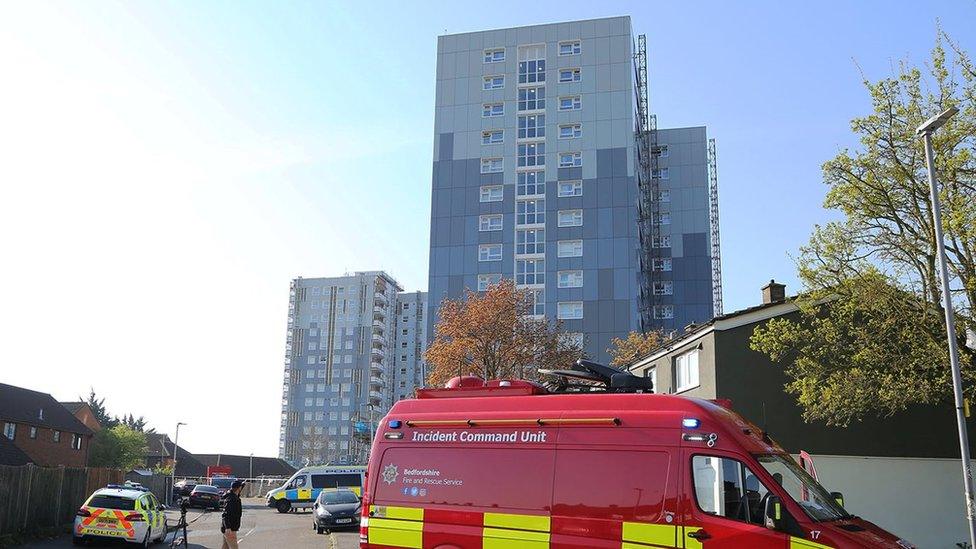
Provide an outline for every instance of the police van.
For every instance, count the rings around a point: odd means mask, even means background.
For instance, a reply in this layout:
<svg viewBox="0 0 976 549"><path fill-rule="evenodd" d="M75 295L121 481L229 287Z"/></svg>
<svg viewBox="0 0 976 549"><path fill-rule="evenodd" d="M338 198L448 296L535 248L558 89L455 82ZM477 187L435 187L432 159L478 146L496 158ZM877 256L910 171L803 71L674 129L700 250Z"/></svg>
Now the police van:
<svg viewBox="0 0 976 549"><path fill-rule="evenodd" d="M844 510L841 493L827 491L764 432L731 410L728 403L652 393L649 381L604 366L580 362L588 382L603 381L602 389L586 385L574 392L555 393L538 384L519 380L486 382L476 377L454 378L445 389L419 389L417 398L396 403L382 422L373 445L362 508L361 549L412 548L469 549L518 547L522 549L649 548L730 549L913 548L912 544Z"/></svg>
<svg viewBox="0 0 976 549"><path fill-rule="evenodd" d="M281 487L269 491L267 495L267 506L277 509L281 513L286 513L292 509L300 509L311 508L319 494L322 490L343 488L351 490L358 495L362 494L363 479L366 468L362 466L313 466L300 469Z"/></svg>

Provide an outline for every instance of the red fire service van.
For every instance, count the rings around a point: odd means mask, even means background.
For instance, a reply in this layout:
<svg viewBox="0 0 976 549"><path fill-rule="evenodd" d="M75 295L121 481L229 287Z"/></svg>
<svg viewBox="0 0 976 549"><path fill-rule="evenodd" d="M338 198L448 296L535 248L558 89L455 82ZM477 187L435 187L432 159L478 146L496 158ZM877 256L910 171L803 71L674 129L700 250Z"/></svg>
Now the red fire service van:
<svg viewBox="0 0 976 549"><path fill-rule="evenodd" d="M445 389L420 389L416 399L398 401L380 425L369 460L360 531L362 549L408 548L467 549L638 549L655 547L722 549L914 548L910 543L844 510L840 493L829 493L761 430L729 409L728 403L650 393L649 380L581 360L579 369L551 372L604 384L600 387L562 384L558 392L528 381L485 381L475 377L454 378Z"/></svg>

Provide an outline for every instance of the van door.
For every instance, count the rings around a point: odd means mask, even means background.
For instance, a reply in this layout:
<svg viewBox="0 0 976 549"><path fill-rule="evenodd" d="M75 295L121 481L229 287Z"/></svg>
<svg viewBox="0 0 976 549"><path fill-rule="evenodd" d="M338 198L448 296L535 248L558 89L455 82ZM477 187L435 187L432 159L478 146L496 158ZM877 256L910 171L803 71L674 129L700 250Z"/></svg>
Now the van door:
<svg viewBox="0 0 976 549"><path fill-rule="evenodd" d="M789 537L784 533L765 528L763 511L769 491L760 480L742 461L731 455L709 449L685 449L683 462L687 472L683 477L691 481L683 489L685 523L680 532L684 547L691 549L727 549L747 547L754 549L786 549L789 545Z"/></svg>
<svg viewBox="0 0 976 549"><path fill-rule="evenodd" d="M307 503L312 501L312 491L310 482L307 474L295 476L290 484L290 489L287 493L287 498L293 503Z"/></svg>

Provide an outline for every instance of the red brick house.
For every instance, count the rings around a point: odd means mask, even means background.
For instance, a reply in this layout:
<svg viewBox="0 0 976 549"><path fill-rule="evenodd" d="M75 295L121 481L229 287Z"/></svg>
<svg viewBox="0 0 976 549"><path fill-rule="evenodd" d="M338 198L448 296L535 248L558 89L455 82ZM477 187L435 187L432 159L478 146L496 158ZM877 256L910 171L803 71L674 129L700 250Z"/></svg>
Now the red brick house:
<svg viewBox="0 0 976 549"><path fill-rule="evenodd" d="M81 422L95 433L99 432L103 427L96 418L92 409L88 403L83 402L62 402L60 403Z"/></svg>
<svg viewBox="0 0 976 549"><path fill-rule="evenodd" d="M82 467L86 465L93 431L49 394L0 383L0 435L10 442L34 463L41 466L59 466Z"/></svg>

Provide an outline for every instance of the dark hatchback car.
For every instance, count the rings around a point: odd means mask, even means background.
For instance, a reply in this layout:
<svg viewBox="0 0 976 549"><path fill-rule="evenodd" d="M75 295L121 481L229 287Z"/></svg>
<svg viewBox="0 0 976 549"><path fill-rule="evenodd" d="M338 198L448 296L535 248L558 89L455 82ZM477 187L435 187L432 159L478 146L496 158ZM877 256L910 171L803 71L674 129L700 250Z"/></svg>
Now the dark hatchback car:
<svg viewBox="0 0 976 549"><path fill-rule="evenodd" d="M231 489L232 485L237 479L233 477L214 477L210 479L210 485L217 487L220 491L220 495L223 496Z"/></svg>
<svg viewBox="0 0 976 549"><path fill-rule="evenodd" d="M335 490L321 491L313 507L313 527L317 533L322 534L328 529L334 529L344 527L358 527L360 522L361 502L360 498L351 490Z"/></svg>
<svg viewBox="0 0 976 549"><path fill-rule="evenodd" d="M210 509L219 510L221 505L221 496L220 489L215 486L207 485L196 485L192 490L188 499L188 506L193 507L208 508Z"/></svg>

